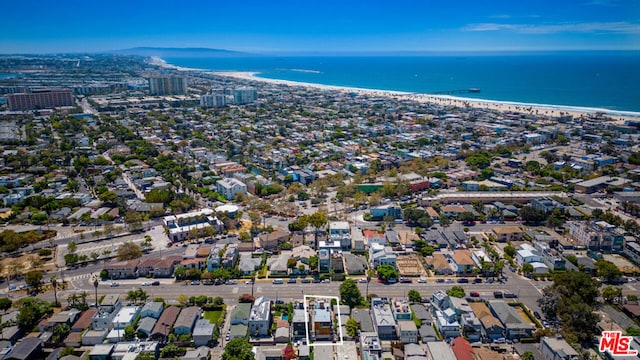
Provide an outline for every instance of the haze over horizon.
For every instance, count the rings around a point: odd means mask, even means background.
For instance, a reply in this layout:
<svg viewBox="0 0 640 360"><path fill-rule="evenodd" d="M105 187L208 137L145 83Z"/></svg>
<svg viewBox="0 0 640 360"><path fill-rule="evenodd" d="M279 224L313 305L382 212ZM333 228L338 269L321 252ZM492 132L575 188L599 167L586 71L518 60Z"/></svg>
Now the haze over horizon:
<svg viewBox="0 0 640 360"><path fill-rule="evenodd" d="M640 50L640 2L633 0L592 0L565 2L531 1L525 2L498 1L490 3L462 0L453 3L401 1L391 4L380 1L367 2L366 6L335 0L311 3L287 1L275 3L247 0L240 6L227 2L212 2L184 1L179 4L168 1L143 1L127 2L120 0L103 3L67 0L49 4L33 0L3 4L5 17L0 24L0 53L32 53L97 52L139 47L202 47L256 53L428 52L467 51L612 50Z"/></svg>

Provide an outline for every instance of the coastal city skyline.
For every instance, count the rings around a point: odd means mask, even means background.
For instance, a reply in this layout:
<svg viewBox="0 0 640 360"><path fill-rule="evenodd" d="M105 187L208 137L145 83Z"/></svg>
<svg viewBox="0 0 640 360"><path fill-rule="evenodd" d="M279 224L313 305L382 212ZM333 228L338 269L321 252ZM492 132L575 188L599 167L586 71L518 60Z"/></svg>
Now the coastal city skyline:
<svg viewBox="0 0 640 360"><path fill-rule="evenodd" d="M61 0L55 7L43 7L35 1L12 2L3 5L6 17L0 25L0 53L15 53L103 52L141 46L164 47L207 47L263 54L394 52L589 50L637 50L640 46L640 5L635 1L598 0L574 2L491 2L459 1L454 3L402 2L390 6L382 2L369 2L365 5L332 1L315 4L281 2L265 3L254 1L243 2L242 7L230 3L186 2L176 6L168 2L135 2L113 1L109 5Z"/></svg>

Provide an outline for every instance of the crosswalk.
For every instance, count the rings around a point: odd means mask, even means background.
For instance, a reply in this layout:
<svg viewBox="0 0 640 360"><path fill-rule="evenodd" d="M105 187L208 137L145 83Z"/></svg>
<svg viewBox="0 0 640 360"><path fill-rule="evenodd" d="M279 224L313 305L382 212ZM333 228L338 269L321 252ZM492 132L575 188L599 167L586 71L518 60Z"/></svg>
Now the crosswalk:
<svg viewBox="0 0 640 360"><path fill-rule="evenodd" d="M234 294L237 294L239 290L239 287L235 287L232 289L232 293Z"/></svg>
<svg viewBox="0 0 640 360"><path fill-rule="evenodd" d="M254 292L258 293L262 293L263 292L263 288L261 286L257 286L259 287L256 287L256 291Z"/></svg>

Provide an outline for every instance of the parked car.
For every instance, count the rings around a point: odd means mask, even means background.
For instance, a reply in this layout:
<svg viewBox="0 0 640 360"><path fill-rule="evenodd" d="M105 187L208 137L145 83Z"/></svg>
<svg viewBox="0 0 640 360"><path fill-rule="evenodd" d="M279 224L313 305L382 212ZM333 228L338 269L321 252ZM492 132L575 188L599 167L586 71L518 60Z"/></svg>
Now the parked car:
<svg viewBox="0 0 640 360"><path fill-rule="evenodd" d="M237 281L233 280L229 280L224 284L229 285L236 285L237 283Z"/></svg>
<svg viewBox="0 0 640 360"><path fill-rule="evenodd" d="M460 278L456 281L459 283L469 283L469 280L466 278Z"/></svg>
<svg viewBox="0 0 640 360"><path fill-rule="evenodd" d="M427 280L422 278L421 278L416 282L421 283L427 283Z"/></svg>
<svg viewBox="0 0 640 360"><path fill-rule="evenodd" d="M200 281L196 280L195 280L191 282L191 285L200 285Z"/></svg>
<svg viewBox="0 0 640 360"><path fill-rule="evenodd" d="M144 282L140 285L143 286L151 286L151 282Z"/></svg>
<svg viewBox="0 0 640 360"><path fill-rule="evenodd" d="M480 278L474 278L472 282L472 283L476 284L481 283L484 281Z"/></svg>
<svg viewBox="0 0 640 360"><path fill-rule="evenodd" d="M319 283L322 281L320 279L316 278L315 278L311 281L314 283Z"/></svg>
<svg viewBox="0 0 640 360"><path fill-rule="evenodd" d="M202 285L208 285L206 286L214 285L214 281L210 280L204 280L203 282L202 280Z"/></svg>
<svg viewBox="0 0 640 360"><path fill-rule="evenodd" d="M536 318L536 319L540 320L541 318L541 314L540 316L539 312L535 311L533 313Z"/></svg>
<svg viewBox="0 0 640 360"><path fill-rule="evenodd" d="M303 278L301 281L301 283L310 283L311 281L311 280L307 278Z"/></svg>
<svg viewBox="0 0 640 360"><path fill-rule="evenodd" d="M437 278L439 279L436 279L436 283L444 283L445 281L445 280L441 278Z"/></svg>
<svg viewBox="0 0 640 360"><path fill-rule="evenodd" d="M296 284L297 282L298 281L294 278L289 278L287 282L289 284Z"/></svg>
<svg viewBox="0 0 640 360"><path fill-rule="evenodd" d="M112 282L110 285L110 287L118 287L120 284L117 282Z"/></svg>
<svg viewBox="0 0 640 360"><path fill-rule="evenodd" d="M245 283L246 284L251 285L249 284L253 284L253 281L251 280L246 280Z"/></svg>
<svg viewBox="0 0 640 360"><path fill-rule="evenodd" d="M275 279L271 282L274 284L283 284L283 280L281 279Z"/></svg>
<svg viewBox="0 0 640 360"><path fill-rule="evenodd" d="M446 279L445 282L448 283L454 283L454 280L452 279Z"/></svg>
<svg viewBox="0 0 640 360"><path fill-rule="evenodd" d="M367 283L367 279L366 278L362 278L357 281L360 283Z"/></svg>
<svg viewBox="0 0 640 360"><path fill-rule="evenodd" d="M500 291L494 291L493 294L495 298L503 298L503 293Z"/></svg>
<svg viewBox="0 0 640 360"><path fill-rule="evenodd" d="M510 291L504 291L503 294L504 298L517 298L517 294L514 293Z"/></svg>
<svg viewBox="0 0 640 360"><path fill-rule="evenodd" d="M480 293L476 291L472 292L470 294L471 297L479 297L480 295Z"/></svg>
<svg viewBox="0 0 640 360"><path fill-rule="evenodd" d="M154 281L150 284L153 286L159 286L160 284L160 282L158 281Z"/></svg>

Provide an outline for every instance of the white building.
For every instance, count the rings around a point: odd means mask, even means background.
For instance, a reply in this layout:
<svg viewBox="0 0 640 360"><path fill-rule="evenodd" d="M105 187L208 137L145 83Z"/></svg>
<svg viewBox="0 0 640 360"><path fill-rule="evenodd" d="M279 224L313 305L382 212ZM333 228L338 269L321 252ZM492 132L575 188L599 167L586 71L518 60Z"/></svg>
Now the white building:
<svg viewBox="0 0 640 360"><path fill-rule="evenodd" d="M214 227L214 231L221 231L223 226L222 222L217 217L213 216L214 212L213 210L206 208L198 211L178 215L166 216L163 220L164 226L168 231L168 237L173 242L181 241L187 238L191 230L197 230L202 237L205 228Z"/></svg>
<svg viewBox="0 0 640 360"><path fill-rule="evenodd" d="M216 182L216 191L229 200L235 199L236 195L239 193L246 195L247 193L247 187L244 183L239 180L235 178L224 178Z"/></svg>

